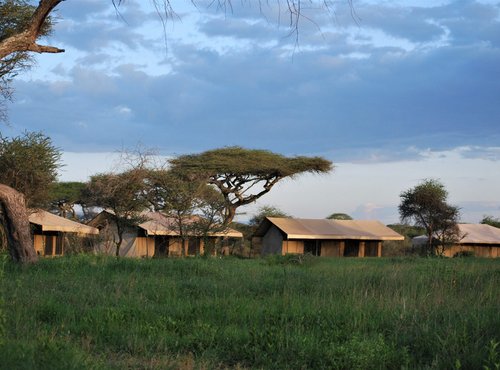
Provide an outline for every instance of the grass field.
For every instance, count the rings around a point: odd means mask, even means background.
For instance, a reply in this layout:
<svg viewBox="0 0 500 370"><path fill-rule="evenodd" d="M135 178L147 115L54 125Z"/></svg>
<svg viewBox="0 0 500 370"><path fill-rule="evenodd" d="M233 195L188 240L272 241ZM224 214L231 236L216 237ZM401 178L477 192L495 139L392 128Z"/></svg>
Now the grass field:
<svg viewBox="0 0 500 370"><path fill-rule="evenodd" d="M254 260L202 258L147 260L118 259L107 257L78 256L42 260L34 266L20 267L5 261L0 291L0 367L5 369L138 368L173 368L354 369L416 368L457 369L499 369L500 362L500 260L467 258L459 259L390 258L374 259L331 259L280 257Z"/></svg>

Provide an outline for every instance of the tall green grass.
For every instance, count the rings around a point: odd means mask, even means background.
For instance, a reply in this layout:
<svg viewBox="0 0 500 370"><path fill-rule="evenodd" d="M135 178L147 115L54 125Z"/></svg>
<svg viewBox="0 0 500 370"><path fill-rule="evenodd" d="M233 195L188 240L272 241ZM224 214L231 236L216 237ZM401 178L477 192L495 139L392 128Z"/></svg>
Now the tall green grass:
<svg viewBox="0 0 500 370"><path fill-rule="evenodd" d="M32 368L231 368L297 369L468 368L473 369L500 366L497 343L500 342L500 261L481 259L336 259L281 257L251 260L206 258L140 260L78 256L43 260L34 266L20 267L9 263L5 267L3 285L5 324L5 340L0 346L0 367L7 369Z"/></svg>

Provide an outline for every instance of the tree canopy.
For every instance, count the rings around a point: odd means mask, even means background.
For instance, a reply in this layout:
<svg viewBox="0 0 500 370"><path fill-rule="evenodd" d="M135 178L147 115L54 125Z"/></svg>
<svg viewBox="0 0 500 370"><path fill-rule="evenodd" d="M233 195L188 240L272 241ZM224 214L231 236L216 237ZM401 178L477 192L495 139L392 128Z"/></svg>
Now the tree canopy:
<svg viewBox="0 0 500 370"><path fill-rule="evenodd" d="M11 138L4 137L0 135L0 183L4 184L11 187L24 194L29 207L42 206L48 204L51 187L57 178L57 171L60 165L61 154L58 148L54 146L50 138L42 133L38 132L27 132L22 135Z"/></svg>
<svg viewBox="0 0 500 370"><path fill-rule="evenodd" d="M283 211L277 207L268 205L264 205L259 208L257 213L249 221L249 225L255 230L266 217L274 217L287 218L291 218L292 216Z"/></svg>
<svg viewBox="0 0 500 370"><path fill-rule="evenodd" d="M482 220L479 222L482 224L486 224L495 227L500 228L500 218L496 218L490 215L486 215L488 216L484 216Z"/></svg>
<svg viewBox="0 0 500 370"><path fill-rule="evenodd" d="M352 220L353 218L349 215L345 213L333 213L326 217L327 219L342 220Z"/></svg>
<svg viewBox="0 0 500 370"><path fill-rule="evenodd" d="M427 253L432 254L440 253L446 244L454 242L458 237L458 231L457 224L459 217L459 208L448 204L447 201L448 193L443 184L437 180L431 179L423 181L415 187L400 194L401 201L399 208L400 217L402 222L406 222L413 221L414 225L425 228L428 240L427 247Z"/></svg>
<svg viewBox="0 0 500 370"><path fill-rule="evenodd" d="M183 155L170 160L171 170L179 175L191 180L203 180L219 189L225 201L225 226L233 220L238 207L254 202L263 195L269 192L278 181L304 173L326 173L332 170L332 162L321 157L307 157L303 156L287 157L267 150L247 149L237 146L211 150L199 154Z"/></svg>
<svg viewBox="0 0 500 370"><path fill-rule="evenodd" d="M69 213L73 219L77 219L75 208L76 203L77 204L81 205L84 211L84 192L86 188L86 184L82 182L57 182L52 185L49 196L50 200L51 209L56 212L62 217L67 217Z"/></svg>

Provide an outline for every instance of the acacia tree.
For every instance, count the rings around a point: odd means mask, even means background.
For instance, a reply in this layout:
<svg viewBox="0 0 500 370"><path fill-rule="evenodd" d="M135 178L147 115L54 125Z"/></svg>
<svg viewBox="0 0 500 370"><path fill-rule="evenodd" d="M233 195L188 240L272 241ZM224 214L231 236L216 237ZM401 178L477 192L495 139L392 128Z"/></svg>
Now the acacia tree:
<svg viewBox="0 0 500 370"><path fill-rule="evenodd" d="M448 193L443 184L436 180L432 179L427 179L416 186L400 194L401 202L399 206L400 220L404 223L412 221L415 226L423 227L425 229L428 241L426 251L429 255L434 255L442 253L445 246L450 243L458 239L458 231L457 224L459 217L459 208L448 204L447 199Z"/></svg>
<svg viewBox="0 0 500 370"><path fill-rule="evenodd" d="M271 190L274 185L283 179L290 178L303 173L326 173L332 170L332 163L324 158L299 156L295 157L288 157L265 150L246 149L239 147L228 147L204 152L200 154L184 155L170 160L171 170L189 180L202 180L220 190L225 202L224 218L223 222L224 226L229 225L235 217L237 208L252 203Z"/></svg>
<svg viewBox="0 0 500 370"><path fill-rule="evenodd" d="M5 102L10 99L12 94L11 83L13 78L19 73L29 68L34 62L32 56L17 43L11 42L4 46L8 51L9 47L13 51L6 54L5 50L1 55L0 60L0 121L5 121L7 117ZM29 23L36 7L31 5L25 0L5 0L0 3L0 45L3 45L5 41L22 33ZM39 37L45 36L51 33L53 23L51 17L47 16L41 24L38 33Z"/></svg>

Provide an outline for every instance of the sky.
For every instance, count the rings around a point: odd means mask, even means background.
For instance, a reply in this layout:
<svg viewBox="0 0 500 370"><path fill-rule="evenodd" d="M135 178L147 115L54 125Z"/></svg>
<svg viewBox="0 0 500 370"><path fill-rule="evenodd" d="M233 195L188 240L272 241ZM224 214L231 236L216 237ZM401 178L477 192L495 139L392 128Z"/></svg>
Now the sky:
<svg viewBox="0 0 500 370"><path fill-rule="evenodd" d="M320 155L334 162L334 172L325 176L305 175L282 182L255 204L242 209L241 221L249 218L261 205L273 205L296 217L322 218L334 212L343 212L360 219L378 219L385 223L398 222L399 194L428 178L440 179L449 192L449 202L460 207L463 222L477 222L485 215L500 216L500 1L354 1L352 10L346 1L331 1L327 10L322 2L305 2L297 33L290 29L284 2L247 1L232 2L232 8L216 7L212 1L197 1L195 8L190 1L171 1L176 14L163 25L150 1L125 0L116 12L110 0L70 0L59 5L53 34L43 42L66 49L66 53L36 56L37 66L15 79L15 100L9 107L10 125L0 127L3 136L14 136L26 130L45 132L64 153L60 179L84 181L94 173L115 169L117 151L142 145L168 157L232 145L273 151L287 155Z"/></svg>

